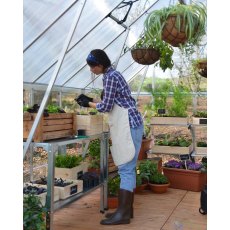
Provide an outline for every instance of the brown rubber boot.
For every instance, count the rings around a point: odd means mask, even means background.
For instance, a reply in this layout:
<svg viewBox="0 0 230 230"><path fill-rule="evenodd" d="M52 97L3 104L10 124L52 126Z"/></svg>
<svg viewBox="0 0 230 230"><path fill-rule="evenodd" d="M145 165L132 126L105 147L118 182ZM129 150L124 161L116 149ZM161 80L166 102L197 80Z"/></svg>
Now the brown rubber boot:
<svg viewBox="0 0 230 230"><path fill-rule="evenodd" d="M133 218L133 210L134 196L134 192L132 192L132 196L131 207L130 214L130 218ZM110 218L113 214L115 214L116 211L112 213L106 213L105 216L106 218Z"/></svg>
<svg viewBox="0 0 230 230"><path fill-rule="evenodd" d="M105 225L112 225L125 224L129 224L130 222L131 214L132 196L132 192L128 191L129 190L120 189L118 199L118 207L115 213L109 218L105 219L100 222L100 224Z"/></svg>

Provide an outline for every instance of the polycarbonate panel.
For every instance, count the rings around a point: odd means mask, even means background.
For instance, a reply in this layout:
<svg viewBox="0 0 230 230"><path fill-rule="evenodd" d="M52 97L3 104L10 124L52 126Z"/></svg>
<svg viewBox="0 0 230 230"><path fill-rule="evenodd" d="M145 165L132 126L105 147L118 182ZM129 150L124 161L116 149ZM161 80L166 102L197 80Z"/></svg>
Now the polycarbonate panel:
<svg viewBox="0 0 230 230"><path fill-rule="evenodd" d="M74 35L71 42L70 46L74 45L77 42L82 39L83 36L92 31L93 27L100 23L103 18L104 18L115 8L123 1L119 0L102 0L98 1L92 0L86 0L86 5L82 13L79 23L77 32Z"/></svg>
<svg viewBox="0 0 230 230"><path fill-rule="evenodd" d="M55 85L61 85L66 84L63 86L68 86L72 84L76 85L74 81L70 80L73 75L75 79L78 78L78 73L86 64L86 60L87 56L91 50L96 48L103 49L107 46L117 37L119 37L119 35L124 29L116 23L108 18L101 23L89 34L81 41L71 50L69 52L65 57L64 61L62 65L59 73L56 80ZM37 83L43 83L47 84L51 77L50 71L47 71L41 78L37 80ZM105 35L101 38L100 35L102 33ZM52 71L54 70L55 66L53 66ZM102 39L97 39L98 37ZM80 84L83 85L85 84Z"/></svg>
<svg viewBox="0 0 230 230"><path fill-rule="evenodd" d="M24 0L23 3L23 38L24 46L23 44L24 49L38 36L51 24L73 3L78 1L76 0L58 0L60 1L52 0Z"/></svg>
<svg viewBox="0 0 230 230"><path fill-rule="evenodd" d="M72 20L75 15L77 11L81 6L77 3L70 9L37 40L29 49L25 51L24 56L24 82L32 82L42 75L46 71L55 63L60 53L71 26ZM121 2L121 0L113 1L100 1L100 5L105 5L103 9L104 11L97 6L92 8L96 3L92 0L87 0L84 10L84 21L80 20L80 21L74 35L75 39L78 38L78 40L86 34L101 20L117 5ZM25 28L25 30L30 30L30 28ZM71 44L73 45L73 40ZM72 47L70 45L69 49Z"/></svg>
<svg viewBox="0 0 230 230"><path fill-rule="evenodd" d="M32 82L36 80L45 71L56 62L57 58L61 51L64 43L67 37L72 21L71 19L75 16L78 4L76 4L62 17L41 37L24 53L24 59L23 57L24 65L24 82Z"/></svg>
<svg viewBox="0 0 230 230"><path fill-rule="evenodd" d="M83 88L87 87L91 82L94 79L91 79L89 68L87 65L86 68L82 69L71 81L67 82L64 86L77 85ZM114 63L120 54L120 53L122 49L122 44L124 43L125 37L125 33L123 32L117 39L106 48L104 49L107 54L109 57L112 63ZM95 48L101 48L96 46ZM82 73L83 72L85 73ZM83 76L85 77L82 77Z"/></svg>

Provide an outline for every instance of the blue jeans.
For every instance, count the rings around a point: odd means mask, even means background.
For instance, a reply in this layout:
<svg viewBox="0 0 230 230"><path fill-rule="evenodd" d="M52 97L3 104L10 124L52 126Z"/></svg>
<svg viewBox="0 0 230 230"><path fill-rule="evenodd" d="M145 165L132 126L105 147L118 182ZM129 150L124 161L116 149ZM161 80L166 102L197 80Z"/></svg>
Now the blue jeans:
<svg viewBox="0 0 230 230"><path fill-rule="evenodd" d="M135 128L130 128L131 132L132 139L135 147L135 155L133 159L129 162L118 166L118 173L120 176L121 181L120 184L120 189L128 190L129 191L133 192L133 190L136 186L136 166L139 153L141 147L143 132L143 125L141 125Z"/></svg>

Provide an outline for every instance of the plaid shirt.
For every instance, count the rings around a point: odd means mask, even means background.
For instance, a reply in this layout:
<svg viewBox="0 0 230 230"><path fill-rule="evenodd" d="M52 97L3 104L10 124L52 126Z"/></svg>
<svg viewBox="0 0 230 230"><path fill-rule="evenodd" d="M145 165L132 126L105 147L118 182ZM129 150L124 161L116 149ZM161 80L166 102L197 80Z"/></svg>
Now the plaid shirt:
<svg viewBox="0 0 230 230"><path fill-rule="evenodd" d="M120 106L120 107L127 108L128 110L130 127L134 128L142 124L143 123L141 114L137 111L135 99L131 97L131 92L127 83L122 75L117 71L111 67L109 67L103 77L103 83L104 93L103 100L99 103L96 104L96 109L100 112L109 112L112 110L114 103Z"/></svg>

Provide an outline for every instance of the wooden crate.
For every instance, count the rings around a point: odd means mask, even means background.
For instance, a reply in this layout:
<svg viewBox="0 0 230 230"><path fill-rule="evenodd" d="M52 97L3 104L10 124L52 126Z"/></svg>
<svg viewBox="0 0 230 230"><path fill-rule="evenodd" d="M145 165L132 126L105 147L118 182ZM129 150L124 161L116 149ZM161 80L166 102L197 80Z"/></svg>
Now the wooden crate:
<svg viewBox="0 0 230 230"><path fill-rule="evenodd" d="M59 192L59 195L60 199L65 199L69 197L77 194L83 191L83 180L72 180L66 179L67 182L69 182L73 181L73 183L65 187L61 187L55 186L55 188L57 188Z"/></svg>
<svg viewBox="0 0 230 230"><path fill-rule="evenodd" d="M60 138L71 137L71 136L76 134L76 123L75 114L73 113L54 113L56 114L51 114L50 113L48 117L41 117L41 119L34 134L33 139L36 142L43 142L43 141L55 139ZM23 116L23 139L27 139L30 132L32 126L37 114L24 113Z"/></svg>
<svg viewBox="0 0 230 230"><path fill-rule="evenodd" d="M207 118L206 118L192 117L192 124L197 124L198 125L202 124L207 125Z"/></svg>
<svg viewBox="0 0 230 230"><path fill-rule="evenodd" d="M152 117L151 120L151 125L163 124L172 125L176 124L187 125L189 122L189 118L187 117Z"/></svg>
<svg viewBox="0 0 230 230"><path fill-rule="evenodd" d="M39 197L41 202L43 206L45 205L46 201L47 192L44 192L44 193L37 195L35 195ZM54 202L59 200L59 191L55 186L54 191ZM46 188L47 190L47 185L43 185L34 183L27 183L25 184L31 185L42 188ZM25 194L24 196L26 196Z"/></svg>
<svg viewBox="0 0 230 230"><path fill-rule="evenodd" d="M196 147L195 150L196 150L196 154L198 154L199 156L199 154L203 155L207 155L207 147Z"/></svg>
<svg viewBox="0 0 230 230"><path fill-rule="evenodd" d="M187 147L171 146L167 146L153 145L151 149L152 150L151 153L166 154L190 154L192 150L192 144Z"/></svg>
<svg viewBox="0 0 230 230"><path fill-rule="evenodd" d="M89 166L88 162L82 162L80 165L73 168L59 168L55 167L55 176L56 178L69 179L76 180L83 174L88 171L88 164Z"/></svg>
<svg viewBox="0 0 230 230"><path fill-rule="evenodd" d="M76 115L76 130L82 129L86 131L86 135L88 136L91 135L99 134L103 132L103 115L101 114L97 115Z"/></svg>

